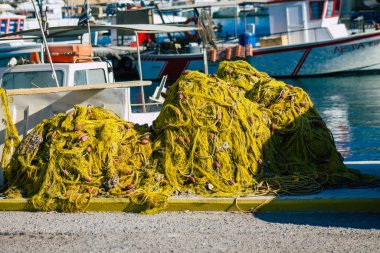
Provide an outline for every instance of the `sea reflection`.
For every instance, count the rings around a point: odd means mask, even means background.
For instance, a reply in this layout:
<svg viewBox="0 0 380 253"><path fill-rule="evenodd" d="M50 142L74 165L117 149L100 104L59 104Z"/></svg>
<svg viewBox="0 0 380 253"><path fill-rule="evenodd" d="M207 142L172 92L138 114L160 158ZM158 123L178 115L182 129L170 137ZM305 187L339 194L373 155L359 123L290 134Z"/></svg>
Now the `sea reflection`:
<svg viewBox="0 0 380 253"><path fill-rule="evenodd" d="M320 111L323 118L327 119L326 123L328 127L331 131L334 137L337 148L345 158L350 157L350 147L349 143L351 142L351 130L348 119L348 106L343 104L343 106L337 107L333 109Z"/></svg>
<svg viewBox="0 0 380 253"><path fill-rule="evenodd" d="M320 113L333 135L338 149L347 161L380 160L380 75L367 75L365 76L323 77L319 77L294 79L282 79L287 82L291 83L304 89L310 96L316 108Z"/></svg>

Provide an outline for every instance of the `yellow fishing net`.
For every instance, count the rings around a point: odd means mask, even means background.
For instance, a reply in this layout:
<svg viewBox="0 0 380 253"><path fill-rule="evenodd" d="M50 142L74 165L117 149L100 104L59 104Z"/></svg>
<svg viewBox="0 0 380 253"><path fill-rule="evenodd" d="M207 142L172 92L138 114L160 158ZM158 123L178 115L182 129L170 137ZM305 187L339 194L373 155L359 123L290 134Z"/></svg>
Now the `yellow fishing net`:
<svg viewBox="0 0 380 253"><path fill-rule="evenodd" d="M0 115L3 127L4 127L4 145L2 154L1 167L4 169L11 159L13 153L16 146L17 147L18 146L21 140L15 125L13 123L12 118L10 114L8 100L7 95L4 89L0 89L1 105L1 110Z"/></svg>
<svg viewBox="0 0 380 253"><path fill-rule="evenodd" d="M313 193L327 186L348 186L364 184L377 180L345 167L329 130L314 108L308 95L301 89L270 78L267 74L256 70L244 61L222 62L217 73L211 76L195 71L187 71L172 85L167 89L167 96L160 114L151 127L126 122L113 113L102 108L77 106L66 114L59 114L40 123L18 144L15 132L11 130L13 143L17 147L10 162L2 160L7 186L6 197L22 196L30 198L35 208L41 210L84 211L93 196L112 197L130 197L132 205L131 210L155 212L164 208L170 195L198 194L204 196L237 196L279 194L283 193L298 194ZM13 146L8 143L8 151Z"/></svg>
<svg viewBox="0 0 380 253"><path fill-rule="evenodd" d="M19 196L30 197L35 208L42 210L76 211L85 209L93 196L107 196L129 197L138 204L144 205L149 200L144 188L145 179L153 175L148 167L151 154L151 135L147 127L134 125L123 120L113 113L101 108L76 106L66 114L59 114L38 124L22 141L16 150L10 163L6 168L6 179L9 187L5 194L9 197L15 197ZM149 182L149 187L154 187L153 182ZM147 206L151 209L155 206ZM154 197L159 199L159 195Z"/></svg>
<svg viewBox="0 0 380 253"><path fill-rule="evenodd" d="M238 196L248 192L252 192L253 186L257 183L256 176L260 171L260 164L263 159L261 150L270 137L270 131L261 119L262 115L257 104L251 102L245 98L245 92L226 82L216 77L212 77L193 71L182 75L167 91L167 97L160 114L153 124L153 129L159 133L153 147L154 151L153 161L157 164L157 169L167 177L170 185L180 192L219 196L232 195Z"/></svg>
<svg viewBox="0 0 380 253"><path fill-rule="evenodd" d="M265 73L259 72L245 61L223 62L217 73L232 83L237 83L247 91L246 97L253 102L257 103L260 111L269 117L268 122L272 134L268 148L263 148L263 155L265 159L265 165L262 172L263 179L282 192L294 194L302 194L320 190L325 186L348 186L357 185L371 179L361 175L357 171L346 168L343 162L343 158L337 150L331 133L314 107L312 102L306 92L299 88L268 77ZM252 76L257 79L252 81Z"/></svg>

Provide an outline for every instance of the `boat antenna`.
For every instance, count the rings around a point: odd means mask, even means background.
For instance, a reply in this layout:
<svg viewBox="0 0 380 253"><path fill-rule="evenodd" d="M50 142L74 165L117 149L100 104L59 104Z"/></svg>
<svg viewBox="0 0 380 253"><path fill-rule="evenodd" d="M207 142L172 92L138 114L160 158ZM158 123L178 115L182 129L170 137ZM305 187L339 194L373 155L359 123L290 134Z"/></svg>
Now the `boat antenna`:
<svg viewBox="0 0 380 253"><path fill-rule="evenodd" d="M91 19L92 17L91 10L90 6L89 1L85 0L83 8L81 14L80 14L78 22L78 26L87 26L88 30L89 38L89 42L90 46L92 44L91 39L90 18Z"/></svg>
<svg viewBox="0 0 380 253"><path fill-rule="evenodd" d="M43 44L47 54L52 71L52 77L55 81L56 82L56 86L59 87L59 84L55 69L52 61L50 52L48 46L44 30L42 25L41 18L41 17L37 8L34 0L31 0L35 11L36 17L37 20L39 25L43 41Z"/></svg>
<svg viewBox="0 0 380 253"><path fill-rule="evenodd" d="M204 9L203 8L199 15L198 20L198 28L201 28L200 29L199 33L202 41L203 52L204 64L205 74L208 74L208 70L207 55L206 46L209 45L214 48L217 49L216 41L215 36L213 29L213 22L209 12Z"/></svg>
<svg viewBox="0 0 380 253"><path fill-rule="evenodd" d="M157 11L157 12L159 15L162 22L162 24L166 24L162 13L160 7L159 9L158 3L154 3L154 6ZM169 33L167 33L168 36L170 41L172 42L174 41L172 35Z"/></svg>

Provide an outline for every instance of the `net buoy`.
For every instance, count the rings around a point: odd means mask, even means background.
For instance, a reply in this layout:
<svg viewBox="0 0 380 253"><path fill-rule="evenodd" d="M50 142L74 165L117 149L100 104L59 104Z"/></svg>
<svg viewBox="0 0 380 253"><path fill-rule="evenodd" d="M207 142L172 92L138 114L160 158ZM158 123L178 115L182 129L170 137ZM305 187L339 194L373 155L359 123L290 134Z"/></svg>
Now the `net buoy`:
<svg viewBox="0 0 380 253"><path fill-rule="evenodd" d="M217 51L214 49L213 48L210 52L210 59L212 62L216 62L217 60Z"/></svg>
<svg viewBox="0 0 380 253"><path fill-rule="evenodd" d="M29 58L30 63L39 63L41 62L40 59L38 52L32 52L30 55L30 60Z"/></svg>
<svg viewBox="0 0 380 253"><path fill-rule="evenodd" d="M248 44L246 48L246 56L253 56L253 49L252 44Z"/></svg>
<svg viewBox="0 0 380 253"><path fill-rule="evenodd" d="M241 45L237 45L236 48L235 53L235 57L240 57L241 53L242 46Z"/></svg>
<svg viewBox="0 0 380 253"><path fill-rule="evenodd" d="M227 48L226 51L226 58L225 56L226 60L231 60L232 54L232 49L231 48Z"/></svg>

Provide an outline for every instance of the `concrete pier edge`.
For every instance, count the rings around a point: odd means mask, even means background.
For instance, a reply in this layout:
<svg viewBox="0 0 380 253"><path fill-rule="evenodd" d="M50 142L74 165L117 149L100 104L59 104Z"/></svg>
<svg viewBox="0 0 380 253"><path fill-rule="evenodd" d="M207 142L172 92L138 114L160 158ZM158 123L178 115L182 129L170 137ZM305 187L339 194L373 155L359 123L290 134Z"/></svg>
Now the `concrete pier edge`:
<svg viewBox="0 0 380 253"><path fill-rule="evenodd" d="M164 211L235 211L254 212L277 211L344 211L367 212L380 212L380 187L367 189L353 189L329 190L318 194L298 196L285 196L275 197L271 196L249 197L224 197L216 198L195 197L189 198L171 197ZM134 210L133 206L128 198L93 198L85 211L90 212L130 212ZM19 199L0 199L0 211L36 211L26 198L21 198Z"/></svg>
<svg viewBox="0 0 380 253"><path fill-rule="evenodd" d="M344 211L367 212L380 212L380 186L369 188L351 188L329 189L314 194L294 196L287 195L283 195L275 197L271 196L237 197L205 197L197 196L185 197L177 196L169 198L166 208L162 211L235 211L254 212L277 211ZM135 211L136 206L133 206L128 198L107 198L93 197L85 211L90 212L128 212ZM36 211L26 198L14 199L5 199L0 196L0 211ZM351 162L346 162L346 166L357 169L364 173L380 177L380 161L355 161Z"/></svg>

